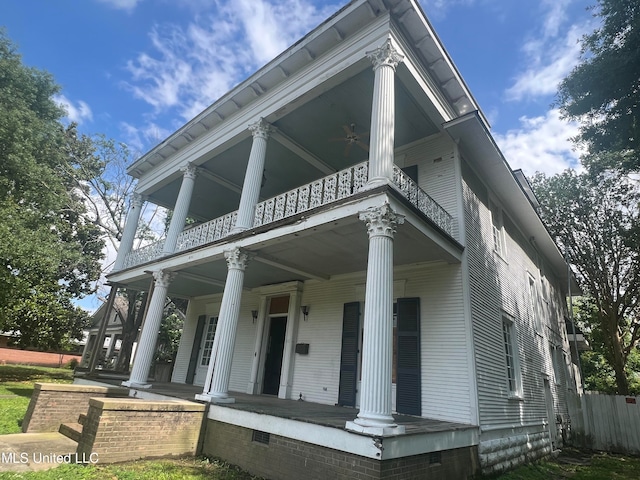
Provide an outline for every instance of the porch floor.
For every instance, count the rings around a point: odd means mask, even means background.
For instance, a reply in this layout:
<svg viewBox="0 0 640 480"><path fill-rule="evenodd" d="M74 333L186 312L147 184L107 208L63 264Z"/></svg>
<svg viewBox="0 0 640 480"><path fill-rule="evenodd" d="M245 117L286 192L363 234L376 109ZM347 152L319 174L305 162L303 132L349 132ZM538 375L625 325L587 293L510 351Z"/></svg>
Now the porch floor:
<svg viewBox="0 0 640 480"><path fill-rule="evenodd" d="M235 403L229 404L216 404L216 406L240 410L324 426L343 430L346 422L354 420L358 412L358 408L321 404L303 401L281 399L271 395L252 395L240 392L229 391L229 396L235 398ZM460 431L478 428L476 426L407 415L393 414L397 424L404 425L407 435L415 434ZM140 390L154 394L193 401L196 394L202 393L202 387L193 385L174 383L153 383L151 389ZM112 385L120 386L122 379L100 377L85 379Z"/></svg>

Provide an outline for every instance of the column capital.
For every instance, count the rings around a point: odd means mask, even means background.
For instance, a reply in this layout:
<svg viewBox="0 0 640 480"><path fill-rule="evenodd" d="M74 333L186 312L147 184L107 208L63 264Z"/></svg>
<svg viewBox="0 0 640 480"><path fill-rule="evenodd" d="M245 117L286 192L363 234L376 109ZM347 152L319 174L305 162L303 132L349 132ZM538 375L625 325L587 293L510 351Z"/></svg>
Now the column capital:
<svg viewBox="0 0 640 480"><path fill-rule="evenodd" d="M266 140L269 136L273 130L273 127L261 117L258 121L254 123L249 125L248 128L251 132L254 138L262 138Z"/></svg>
<svg viewBox="0 0 640 480"><path fill-rule="evenodd" d="M142 205L146 200L146 196L136 192L135 192L131 194L131 207L138 208L140 208Z"/></svg>
<svg viewBox="0 0 640 480"><path fill-rule="evenodd" d="M195 179L197 175L197 167L191 163L189 162L184 166L180 168L180 170L183 174L184 178Z"/></svg>
<svg viewBox="0 0 640 480"><path fill-rule="evenodd" d="M364 211L359 213L359 219L365 222L368 230L369 238L376 236L384 236L392 238L395 234L397 225L404 223L405 215L398 214L392 209L388 203L386 203L378 207L371 207Z"/></svg>
<svg viewBox="0 0 640 480"><path fill-rule="evenodd" d="M175 273L169 271L163 270L159 270L152 273L155 283L155 287L163 287L168 288L171 282L175 277Z"/></svg>
<svg viewBox="0 0 640 480"><path fill-rule="evenodd" d="M387 38L382 46L372 51L366 52L367 57L372 61L374 70L382 66L389 66L395 70L396 66L404 60L404 58L393 45L390 38Z"/></svg>
<svg viewBox="0 0 640 480"><path fill-rule="evenodd" d="M244 250L239 248L234 249L225 251L224 254L229 269L236 269L244 271L252 255L248 252Z"/></svg>

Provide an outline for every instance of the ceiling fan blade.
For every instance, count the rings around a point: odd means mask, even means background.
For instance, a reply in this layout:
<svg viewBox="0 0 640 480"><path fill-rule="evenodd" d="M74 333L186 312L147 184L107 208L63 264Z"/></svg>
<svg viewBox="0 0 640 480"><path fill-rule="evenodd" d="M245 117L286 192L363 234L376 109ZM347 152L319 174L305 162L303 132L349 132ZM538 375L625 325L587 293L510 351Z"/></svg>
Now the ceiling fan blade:
<svg viewBox="0 0 640 480"><path fill-rule="evenodd" d="M365 137L369 137L369 133L371 132L366 132L358 135L360 138Z"/></svg>
<svg viewBox="0 0 640 480"><path fill-rule="evenodd" d="M355 143L363 149L364 151L369 152L369 148L367 144L366 144L361 141L356 141Z"/></svg>
<svg viewBox="0 0 640 480"><path fill-rule="evenodd" d="M342 125L343 129L347 135L352 135L354 133L351 128L347 125Z"/></svg>
<svg viewBox="0 0 640 480"><path fill-rule="evenodd" d="M343 137L339 137L341 138L335 137L333 138L329 138L328 141L331 142L344 142L347 140Z"/></svg>
<svg viewBox="0 0 640 480"><path fill-rule="evenodd" d="M346 157L348 157L352 147L353 143L348 143L346 147L345 146L344 155Z"/></svg>

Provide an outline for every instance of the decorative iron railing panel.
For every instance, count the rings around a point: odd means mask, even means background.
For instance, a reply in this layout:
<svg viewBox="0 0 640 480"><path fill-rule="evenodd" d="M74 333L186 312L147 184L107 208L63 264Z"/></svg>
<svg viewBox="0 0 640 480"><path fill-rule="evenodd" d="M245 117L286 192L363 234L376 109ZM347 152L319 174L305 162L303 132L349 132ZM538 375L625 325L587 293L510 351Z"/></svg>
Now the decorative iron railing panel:
<svg viewBox="0 0 640 480"><path fill-rule="evenodd" d="M184 251L189 249L207 244L219 240L228 236L231 230L235 225L237 217L237 210L228 214L187 229L179 234L176 246L176 252Z"/></svg>
<svg viewBox="0 0 640 480"><path fill-rule="evenodd" d="M163 239L157 241L134 250L133 250L127 254L124 261L123 268L127 268L142 264L159 258L163 255L163 251L165 240Z"/></svg>
<svg viewBox="0 0 640 480"><path fill-rule="evenodd" d="M307 184L259 203L256 207L253 227L257 227L277 221L320 206L326 205L341 199L349 197L362 190L368 180L368 162L363 162Z"/></svg>
<svg viewBox="0 0 640 480"><path fill-rule="evenodd" d="M453 219L451 215L432 198L418 186L416 182L413 180L398 167L394 164L393 171L393 182L399 189L402 194L417 208L443 230L451 236L453 236Z"/></svg>

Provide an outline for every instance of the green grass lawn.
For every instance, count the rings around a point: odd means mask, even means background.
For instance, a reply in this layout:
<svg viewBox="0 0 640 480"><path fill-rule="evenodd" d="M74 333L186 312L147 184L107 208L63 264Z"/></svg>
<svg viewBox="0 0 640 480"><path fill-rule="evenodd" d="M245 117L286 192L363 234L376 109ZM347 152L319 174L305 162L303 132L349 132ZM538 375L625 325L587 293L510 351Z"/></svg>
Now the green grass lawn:
<svg viewBox="0 0 640 480"><path fill-rule="evenodd" d="M557 480L569 478L573 480L634 480L640 478L640 457L633 457L600 453L595 453L591 458L590 465L576 465L564 462L565 451L558 460L538 462L519 468L499 476L485 477L492 480ZM570 449L567 456L571 457Z"/></svg>
<svg viewBox="0 0 640 480"><path fill-rule="evenodd" d="M73 373L70 369L14 365L0 365L0 434L21 433L21 425L25 414L36 382L49 383L71 383L73 379Z"/></svg>

